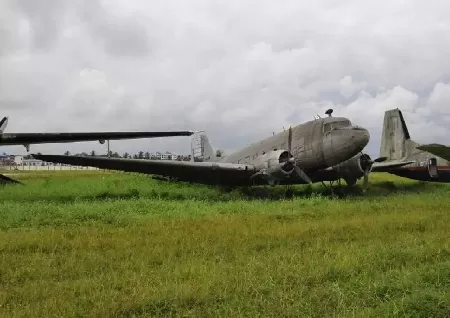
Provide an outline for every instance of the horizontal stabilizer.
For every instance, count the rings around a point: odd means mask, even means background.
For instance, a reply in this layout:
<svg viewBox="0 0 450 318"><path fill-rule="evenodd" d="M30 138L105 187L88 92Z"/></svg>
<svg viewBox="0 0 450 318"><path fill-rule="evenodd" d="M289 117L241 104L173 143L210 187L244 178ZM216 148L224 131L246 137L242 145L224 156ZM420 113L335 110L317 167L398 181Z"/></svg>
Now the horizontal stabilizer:
<svg viewBox="0 0 450 318"><path fill-rule="evenodd" d="M415 161L390 161L386 162L375 162L372 166L372 172L388 172L390 169L397 168L410 164L417 162Z"/></svg>
<svg viewBox="0 0 450 318"><path fill-rule="evenodd" d="M429 144L427 145L422 145L417 147L417 149L428 152L434 155L442 158L448 161L450 161L450 147L448 146L443 145L439 144Z"/></svg>

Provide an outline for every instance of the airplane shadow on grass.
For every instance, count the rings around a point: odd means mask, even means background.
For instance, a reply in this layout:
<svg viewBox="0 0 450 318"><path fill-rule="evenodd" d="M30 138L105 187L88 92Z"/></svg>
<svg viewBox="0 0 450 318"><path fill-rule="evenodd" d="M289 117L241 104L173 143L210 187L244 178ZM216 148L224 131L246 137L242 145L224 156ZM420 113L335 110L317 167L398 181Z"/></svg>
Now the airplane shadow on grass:
<svg viewBox="0 0 450 318"><path fill-rule="evenodd" d="M313 196L319 196L337 199L353 198L360 197L378 197L387 196L395 194L422 193L420 194L432 193L439 189L446 188L450 190L449 186L443 184L422 182L398 183L391 181L383 181L371 185L367 191L363 191L362 187L358 185L352 187L342 186L333 186L331 187L317 186L312 187L308 185L292 187L290 193L286 191L286 187L280 186L271 188L269 187L257 187L241 190L242 194L249 199L260 199L279 200L295 198L309 198Z"/></svg>
<svg viewBox="0 0 450 318"><path fill-rule="evenodd" d="M191 186L187 183L180 192L177 188L169 189L159 188L157 183L156 187L150 190L142 190L138 188L106 190L97 194L63 195L56 193L43 194L36 197L23 197L20 201L40 201L65 203L85 201L93 202L97 201L120 200L153 199L179 201L196 199L208 202L223 202L237 200L285 200L295 198L302 198L306 199L319 196L326 198L342 199L349 198L371 198L382 197L400 193L407 194L430 194L440 190L448 189L450 194L450 187L444 184L421 182L407 182L379 181L370 185L369 189L364 193L359 185L352 187L343 186L325 187L317 184L313 186L303 185L290 187L292 193L287 193L287 186L265 187L261 186L249 188L240 188L230 191L213 189L215 187L207 188L203 192L201 188L194 191L182 191Z"/></svg>

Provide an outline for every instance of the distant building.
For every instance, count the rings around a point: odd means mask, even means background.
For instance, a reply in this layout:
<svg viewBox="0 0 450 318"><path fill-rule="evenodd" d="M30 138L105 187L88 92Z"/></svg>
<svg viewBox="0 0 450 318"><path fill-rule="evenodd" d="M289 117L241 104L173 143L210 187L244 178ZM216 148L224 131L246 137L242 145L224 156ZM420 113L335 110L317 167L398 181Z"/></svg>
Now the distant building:
<svg viewBox="0 0 450 318"><path fill-rule="evenodd" d="M21 156L17 155L16 157L15 155L13 160L16 165L22 165L23 163L23 156Z"/></svg>
<svg viewBox="0 0 450 318"><path fill-rule="evenodd" d="M31 159L23 159L21 164L24 166L40 166L53 165L52 163L41 161L43 160Z"/></svg>
<svg viewBox="0 0 450 318"><path fill-rule="evenodd" d="M176 154L170 153L163 153L158 152L154 153L150 153L150 157L151 159L162 160L177 160L180 156Z"/></svg>

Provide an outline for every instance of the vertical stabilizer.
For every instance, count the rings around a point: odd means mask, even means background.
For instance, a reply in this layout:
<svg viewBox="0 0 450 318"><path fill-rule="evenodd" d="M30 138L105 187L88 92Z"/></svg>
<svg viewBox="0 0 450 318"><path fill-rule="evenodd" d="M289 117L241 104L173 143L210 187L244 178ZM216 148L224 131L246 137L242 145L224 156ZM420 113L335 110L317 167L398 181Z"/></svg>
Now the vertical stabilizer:
<svg viewBox="0 0 450 318"><path fill-rule="evenodd" d="M8 123L8 117L4 117L0 122L0 133L3 133L6 128L6 127Z"/></svg>
<svg viewBox="0 0 450 318"><path fill-rule="evenodd" d="M390 160L399 160L407 156L407 142L411 139L404 119L401 111L397 108L398 109L389 110L385 112L382 134L381 138L380 157L386 157Z"/></svg>
<svg viewBox="0 0 450 318"><path fill-rule="evenodd" d="M219 160L216 155L214 150L210 144L206 134L202 133L197 133L193 135L191 146L191 161L198 161L211 162Z"/></svg>

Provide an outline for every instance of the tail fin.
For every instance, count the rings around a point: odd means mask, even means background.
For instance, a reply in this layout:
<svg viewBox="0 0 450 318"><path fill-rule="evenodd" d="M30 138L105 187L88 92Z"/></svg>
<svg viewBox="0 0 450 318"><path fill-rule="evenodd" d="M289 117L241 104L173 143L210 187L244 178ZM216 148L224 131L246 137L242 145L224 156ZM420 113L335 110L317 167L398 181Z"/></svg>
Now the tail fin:
<svg viewBox="0 0 450 318"><path fill-rule="evenodd" d="M380 157L386 157L390 160L399 160L406 157L409 148L407 144L410 140L410 135L408 129L401 111L397 108L385 112L382 134L381 144L380 151Z"/></svg>
<svg viewBox="0 0 450 318"><path fill-rule="evenodd" d="M3 133L6 128L6 127L8 123L8 117L4 117L0 122L0 134Z"/></svg>
<svg viewBox="0 0 450 318"><path fill-rule="evenodd" d="M198 161L213 162L218 160L215 152L210 144L206 134L202 133L197 133L193 135L191 146L191 154L192 152L191 161Z"/></svg>

